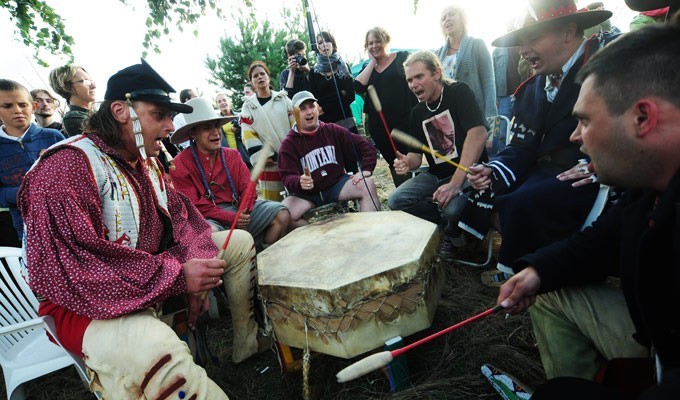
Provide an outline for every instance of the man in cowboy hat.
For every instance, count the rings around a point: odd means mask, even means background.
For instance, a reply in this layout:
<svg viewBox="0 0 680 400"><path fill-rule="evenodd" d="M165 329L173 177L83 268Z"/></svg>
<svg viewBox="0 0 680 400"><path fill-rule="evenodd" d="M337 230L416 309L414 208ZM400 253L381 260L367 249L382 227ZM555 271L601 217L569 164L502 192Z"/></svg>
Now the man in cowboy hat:
<svg viewBox="0 0 680 400"><path fill-rule="evenodd" d="M586 60L612 38L605 34L589 39L583 39L583 30L611 17L611 12L603 10L578 10L573 0L532 0L522 27L494 40L494 46L520 46L520 53L530 64L536 74L515 91L513 137L510 145L486 164L470 167L469 179L475 189L489 190L493 195L488 203L493 204L499 215L502 239L498 268L505 273L519 272L524 265L516 263L517 259L540 248L567 237L580 229L593 205L599 189L595 176L585 165L569 169L588 157L580 151L580 145L568 140L577 125L577 119L571 115L581 87L574 79ZM631 338L634 328L629 318L619 334L602 340L606 347L598 349L586 348L579 352L568 350L569 338L545 320L552 314L552 297L542 296L531 310L539 349L547 376L576 376L592 379L604 358L642 356L646 351ZM608 315L625 315L625 305L620 289L596 287L592 295L608 299L618 311ZM563 295L569 299L580 294L569 292ZM559 339L564 346L554 346ZM475 204L469 204L468 209L474 209Z"/></svg>
<svg viewBox="0 0 680 400"><path fill-rule="evenodd" d="M497 301L510 312L521 312L541 297L560 287L598 282L613 270L618 270L627 307L621 310L596 298L584 296L578 301L562 302L552 309L554 329L573 336L572 342L548 343L553 352L575 353L584 357L592 353L581 351L588 347L606 348L617 344L605 342L627 332L626 321L633 317L636 340L654 349L657 371L656 387L642 395L639 399L678 399L680 395L680 320L667 306L677 304L680 284L680 253L678 249L680 234L680 128L677 122L680 117L680 100L677 92L680 82L676 67L680 62L680 26L671 24L645 27L625 35L598 53L582 68L576 79L583 85L573 111L579 122L571 137L592 159L593 167L604 183L628 189L622 198L589 228L567 239L522 257L518 262L526 267L502 286ZM615 393L579 379L561 378L549 382L534 394L536 399L608 399L639 398L633 393ZM610 93L625 93L625 96L611 96ZM559 293L556 298L567 299ZM655 375L649 371L648 380Z"/></svg>
<svg viewBox="0 0 680 400"><path fill-rule="evenodd" d="M193 107L193 112L185 115L186 124L174 133L172 139L173 143L179 143L190 138L192 143L174 159L175 169L170 172L175 188L187 196L209 223L213 232L228 230L235 218L238 205L250 181L250 172L237 150L221 146L221 126L232 120L233 116L216 116L209 100L200 97L189 100L186 104ZM261 249L275 242L287 233L290 215L285 206L279 202L260 200L253 198L247 208L251 212L240 214L235 228L246 230L253 236L257 248Z"/></svg>
<svg viewBox="0 0 680 400"><path fill-rule="evenodd" d="M203 292L224 284L236 294L229 303L250 303L253 295L254 249L252 239L247 232L236 232L224 259L215 259L217 244L223 241L225 234L211 235L209 226L189 200L168 185L156 157L161 150L161 141L173 131L172 117L175 112L192 112L191 106L171 102L169 95L174 89L143 60L138 64L122 69L109 79L104 101L86 124L85 133L50 148L26 175L18 198L26 229L25 244L29 286L42 298L38 314L54 318L58 338L64 347L84 358L85 364L95 373L91 388L103 392L105 398L172 398L227 399L226 395L193 360L188 349L171 328L156 316L155 307L170 296L185 295L189 305L189 327L193 325L206 304ZM234 361L239 361L257 352L257 327L250 313L234 317Z"/></svg>
<svg viewBox="0 0 680 400"><path fill-rule="evenodd" d="M368 141L338 125L319 121L319 107L316 99L309 91L299 91L292 98L293 106L300 109L299 125L294 126L281 144L278 161L283 183L290 195L282 201L291 212L291 229L308 224L303 214L312 208L338 201L359 199L361 211L380 211L380 203L374 182L371 178L377 159L375 151ZM359 171L350 176L346 173L352 163L360 163Z"/></svg>

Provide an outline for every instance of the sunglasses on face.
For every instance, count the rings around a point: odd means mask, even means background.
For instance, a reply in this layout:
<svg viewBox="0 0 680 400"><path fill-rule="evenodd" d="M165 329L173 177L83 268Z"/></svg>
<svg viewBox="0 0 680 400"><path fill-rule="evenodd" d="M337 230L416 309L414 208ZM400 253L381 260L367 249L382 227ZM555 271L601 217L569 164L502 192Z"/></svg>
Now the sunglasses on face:
<svg viewBox="0 0 680 400"><path fill-rule="evenodd" d="M83 79L79 80L70 82L73 84L80 83L82 83L84 86L89 87L93 85L94 85L94 81L90 79Z"/></svg>

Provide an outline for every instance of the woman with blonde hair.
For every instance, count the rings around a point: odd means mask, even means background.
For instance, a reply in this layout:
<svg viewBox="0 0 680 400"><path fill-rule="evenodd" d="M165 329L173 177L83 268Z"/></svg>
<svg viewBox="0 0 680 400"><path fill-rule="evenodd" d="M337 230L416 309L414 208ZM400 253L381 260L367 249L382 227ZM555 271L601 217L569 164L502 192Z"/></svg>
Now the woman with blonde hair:
<svg viewBox="0 0 680 400"><path fill-rule="evenodd" d="M444 74L457 81L466 83L474 93L479 107L485 117L494 117L498 114L496 104L496 92L492 58L483 40L468 35L467 18L465 11L461 6L453 5L447 7L441 12L440 25L446 41L435 53L441 62Z"/></svg>
<svg viewBox="0 0 680 400"><path fill-rule="evenodd" d="M69 110L64 115L62 119L66 136L73 136L82 133L84 121L88 118L92 111L92 108L95 101L96 85L85 69L79 66L71 65L66 65L52 70L49 76L50 85L55 92L64 98L69 106Z"/></svg>
<svg viewBox="0 0 680 400"><path fill-rule="evenodd" d="M381 27L374 27L366 33L364 46L369 58L369 62L355 79L355 89L358 94L365 94L369 85L374 86L382 106L382 112L389 130L396 129L408 132L408 122L411 108L417 104L416 98L409 88L405 78L403 63L409 55L405 50L393 53L388 52L390 37L386 30ZM368 117L367 127L370 135L379 151L390 166L390 170L394 183L397 187L409 178L396 174L392 165L396 156L389 139L389 133L385 129L379 113L372 102L367 99L365 103L365 112ZM396 141L397 150L404 153L409 149Z"/></svg>

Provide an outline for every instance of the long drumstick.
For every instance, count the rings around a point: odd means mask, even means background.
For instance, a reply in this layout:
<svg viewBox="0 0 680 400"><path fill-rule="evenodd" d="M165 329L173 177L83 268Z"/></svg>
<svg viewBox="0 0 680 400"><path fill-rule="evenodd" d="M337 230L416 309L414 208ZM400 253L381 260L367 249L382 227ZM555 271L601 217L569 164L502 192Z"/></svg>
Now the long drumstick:
<svg viewBox="0 0 680 400"><path fill-rule="evenodd" d="M369 85L367 89L369 95L375 108L379 115L383 124L385 130L385 134L386 134L389 140L394 152L396 157L397 150L394 142L390 133L390 129L389 129L382 110L382 106L378 96L375 88L373 85Z"/></svg>
<svg viewBox="0 0 680 400"><path fill-rule="evenodd" d="M263 156L258 161L253 168L249 184L245 190L235 216L233 220L228 234L216 257L218 259L222 259L237 223L240 215L244 212L255 192L257 181L265 166L267 157ZM271 150L271 146L265 144L262 150L264 155ZM201 292L201 298L203 301L207 297L208 291Z"/></svg>
<svg viewBox="0 0 680 400"><path fill-rule="evenodd" d="M490 315L503 309L501 305L496 306L463 321L453 325L404 347L390 351L386 351L374 354L363 359L341 370L336 376L340 384L357 378L387 365L396 357L420 345L430 341L461 327Z"/></svg>
<svg viewBox="0 0 680 400"><path fill-rule="evenodd" d="M294 117L298 131L298 133L302 134L300 131L301 111L299 107L294 107L293 110ZM307 165L303 165L304 175L309 176L310 176L310 171L308 166Z"/></svg>
<svg viewBox="0 0 680 400"><path fill-rule="evenodd" d="M404 132L397 129L392 129L392 136L399 141L411 147L419 149L428 153L435 157L439 158L459 169L469 174L468 168L454 162L442 155L436 151L432 150L416 139L412 136Z"/></svg>
<svg viewBox="0 0 680 400"><path fill-rule="evenodd" d="M233 220L228 234L217 256L220 260L226 250L231 237L240 216L249 205L254 195L256 189L256 185L260 175L264 169L268 157L263 156L271 151L271 146L265 144L261 151L263 155L254 166L251 174L250 181L244 193L245 195L241 200L239 207Z"/></svg>

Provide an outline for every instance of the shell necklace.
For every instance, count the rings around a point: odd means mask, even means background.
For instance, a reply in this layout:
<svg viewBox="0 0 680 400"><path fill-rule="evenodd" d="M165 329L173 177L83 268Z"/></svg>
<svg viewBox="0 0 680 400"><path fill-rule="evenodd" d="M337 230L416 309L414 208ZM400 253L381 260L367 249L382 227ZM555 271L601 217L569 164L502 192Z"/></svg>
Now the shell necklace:
<svg viewBox="0 0 680 400"><path fill-rule="evenodd" d="M425 104L427 109L431 112L436 112L439 108L441 105L443 98L443 87L441 88L440 97L437 106L433 109L430 108L428 104L427 100L425 100Z"/></svg>

